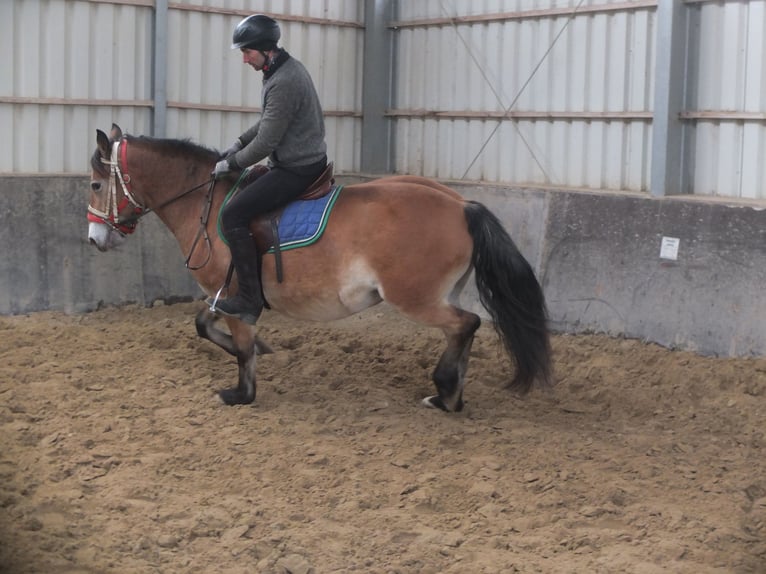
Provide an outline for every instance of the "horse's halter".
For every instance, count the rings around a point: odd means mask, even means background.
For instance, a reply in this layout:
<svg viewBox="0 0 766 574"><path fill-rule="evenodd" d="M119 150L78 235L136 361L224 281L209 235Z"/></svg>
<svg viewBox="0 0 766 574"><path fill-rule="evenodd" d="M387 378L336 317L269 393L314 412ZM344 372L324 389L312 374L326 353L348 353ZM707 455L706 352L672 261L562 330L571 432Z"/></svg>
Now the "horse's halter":
<svg viewBox="0 0 766 574"><path fill-rule="evenodd" d="M105 211L101 211L88 204L88 221L105 224L124 236L134 232L139 218L147 209L135 200L129 188L130 180L130 175L121 171L119 158L122 160L123 166L127 167L127 141L123 140L113 141L111 156L109 160L101 158L101 162L110 166L110 172ZM119 214L130 205L134 207L126 218L121 219ZM121 188L123 197L118 201L117 194L118 181Z"/></svg>

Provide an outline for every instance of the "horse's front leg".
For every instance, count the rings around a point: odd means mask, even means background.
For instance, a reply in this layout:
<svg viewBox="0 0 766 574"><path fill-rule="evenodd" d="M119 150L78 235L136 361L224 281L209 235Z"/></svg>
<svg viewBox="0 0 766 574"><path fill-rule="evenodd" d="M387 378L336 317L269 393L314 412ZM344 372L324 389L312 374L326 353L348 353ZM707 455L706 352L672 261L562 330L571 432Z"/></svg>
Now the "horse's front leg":
<svg viewBox="0 0 766 574"><path fill-rule="evenodd" d="M205 307L197 316L195 322L198 334L216 344L237 358L238 366L238 383L236 387L219 391L219 396L226 405L247 404L254 402L256 391L256 378L255 371L257 355L272 352L270 347L261 340L254 332L252 327L234 319L226 318L231 335L224 332L214 325L218 318Z"/></svg>
<svg viewBox="0 0 766 574"><path fill-rule="evenodd" d="M250 352L244 351L237 354L238 372L238 383L236 387L220 390L219 395L221 399L226 405L249 404L255 400L256 392L256 354L251 347Z"/></svg>
<svg viewBox="0 0 766 574"><path fill-rule="evenodd" d="M218 328L215 324L221 317L211 312L206 305L197 315L195 319L195 324L198 336L214 343L233 356L238 356L238 351L236 345L231 335ZM269 354L273 353L272 348L255 333L251 331L252 346L256 355Z"/></svg>

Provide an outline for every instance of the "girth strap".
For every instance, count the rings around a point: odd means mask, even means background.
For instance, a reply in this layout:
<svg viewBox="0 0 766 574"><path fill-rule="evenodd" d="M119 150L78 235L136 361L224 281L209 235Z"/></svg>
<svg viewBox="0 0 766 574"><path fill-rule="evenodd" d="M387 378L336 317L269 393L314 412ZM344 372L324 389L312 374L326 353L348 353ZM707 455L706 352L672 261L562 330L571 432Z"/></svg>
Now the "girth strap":
<svg viewBox="0 0 766 574"><path fill-rule="evenodd" d="M276 272L278 284L283 282L283 271L280 240L278 229L278 222L276 218L272 217L270 221L274 244L273 249L275 258Z"/></svg>

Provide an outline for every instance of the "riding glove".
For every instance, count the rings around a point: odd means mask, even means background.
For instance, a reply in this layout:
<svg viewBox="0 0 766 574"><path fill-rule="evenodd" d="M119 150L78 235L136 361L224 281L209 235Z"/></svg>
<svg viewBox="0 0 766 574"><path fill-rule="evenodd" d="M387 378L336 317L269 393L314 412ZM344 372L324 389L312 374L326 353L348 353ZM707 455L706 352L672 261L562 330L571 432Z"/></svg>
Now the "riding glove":
<svg viewBox="0 0 766 574"><path fill-rule="evenodd" d="M229 160L223 159L216 163L215 167L211 175L216 179L225 175L232 171Z"/></svg>
<svg viewBox="0 0 766 574"><path fill-rule="evenodd" d="M227 158L241 150L243 147L241 140L237 139L230 147L223 151L221 157L223 158Z"/></svg>

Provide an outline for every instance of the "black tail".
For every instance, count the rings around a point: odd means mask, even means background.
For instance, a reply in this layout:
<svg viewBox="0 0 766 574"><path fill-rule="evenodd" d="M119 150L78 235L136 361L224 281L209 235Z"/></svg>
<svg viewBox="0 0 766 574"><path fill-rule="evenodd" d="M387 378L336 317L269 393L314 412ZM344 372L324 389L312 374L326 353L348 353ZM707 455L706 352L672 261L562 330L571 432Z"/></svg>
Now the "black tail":
<svg viewBox="0 0 766 574"><path fill-rule="evenodd" d="M515 360L517 372L509 387L524 393L528 392L536 381L543 386L551 386L551 351L547 321L547 312L542 289L532 269L498 219L482 204L469 201L464 210L469 232L473 239L474 245L472 258L477 286L481 302L492 318L495 327L508 353Z"/></svg>

